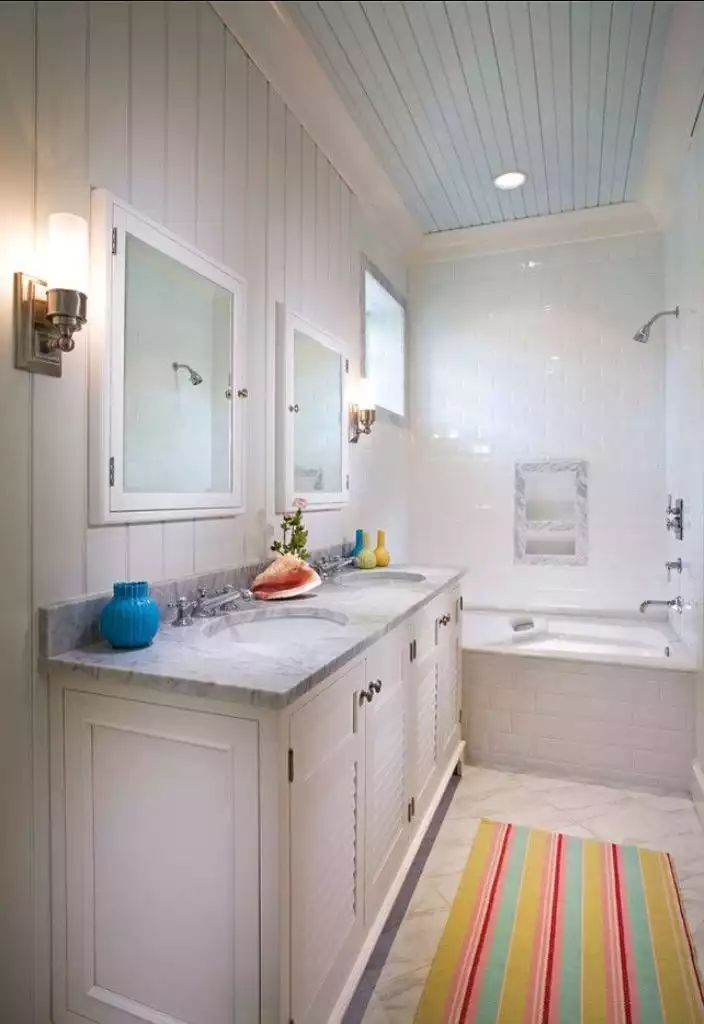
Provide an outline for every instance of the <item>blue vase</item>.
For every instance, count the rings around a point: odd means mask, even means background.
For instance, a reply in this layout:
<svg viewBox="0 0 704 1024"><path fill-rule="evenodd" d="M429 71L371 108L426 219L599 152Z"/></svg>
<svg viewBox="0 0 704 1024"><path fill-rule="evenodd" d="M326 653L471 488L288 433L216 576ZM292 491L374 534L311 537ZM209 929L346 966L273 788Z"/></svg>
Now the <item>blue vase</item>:
<svg viewBox="0 0 704 1024"><path fill-rule="evenodd" d="M356 529L355 544L352 550L350 557L355 558L360 554L364 547L364 529Z"/></svg>
<svg viewBox="0 0 704 1024"><path fill-rule="evenodd" d="M99 627L101 635L116 649L135 649L145 647L151 643L159 629L161 615L159 606L149 595L149 584L145 582L120 582L113 585L113 597L103 610L100 617Z"/></svg>

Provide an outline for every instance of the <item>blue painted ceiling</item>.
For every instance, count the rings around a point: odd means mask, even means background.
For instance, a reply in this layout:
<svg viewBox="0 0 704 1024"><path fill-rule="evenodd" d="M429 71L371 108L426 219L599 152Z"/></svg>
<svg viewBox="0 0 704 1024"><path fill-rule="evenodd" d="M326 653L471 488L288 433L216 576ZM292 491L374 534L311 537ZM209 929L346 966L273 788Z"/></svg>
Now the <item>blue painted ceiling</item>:
<svg viewBox="0 0 704 1024"><path fill-rule="evenodd" d="M656 0L628 2L601 0L439 2L305 0L285 4L422 229L433 232L623 202L637 195L673 3ZM513 193L500 193L492 183L495 176L513 168L528 174L527 185Z"/></svg>

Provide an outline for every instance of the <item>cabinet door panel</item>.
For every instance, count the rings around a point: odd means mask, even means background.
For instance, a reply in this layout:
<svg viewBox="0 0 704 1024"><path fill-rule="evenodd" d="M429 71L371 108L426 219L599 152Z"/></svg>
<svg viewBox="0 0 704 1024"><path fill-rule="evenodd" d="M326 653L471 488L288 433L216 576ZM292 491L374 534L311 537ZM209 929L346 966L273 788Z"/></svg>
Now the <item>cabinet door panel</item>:
<svg viewBox="0 0 704 1024"><path fill-rule="evenodd" d="M233 1019L253 1024L259 1020L259 908L258 723L76 692L65 693L65 791L67 915L67 1006L63 1008L102 1024L132 1024L139 1021L196 1021L200 1024L231 1024Z"/></svg>
<svg viewBox="0 0 704 1024"><path fill-rule="evenodd" d="M366 764L366 842L365 923L371 925L401 864L409 839L407 769L407 745L408 715L405 686L403 680L403 659L405 652L405 637L394 634L376 646L367 660L367 687L381 684L382 688L364 707Z"/></svg>
<svg viewBox="0 0 704 1024"><path fill-rule="evenodd" d="M414 788L416 817L422 814L432 794L437 764L437 731L438 667L437 660L433 655L420 667L416 677L414 692Z"/></svg>
<svg viewBox="0 0 704 1024"><path fill-rule="evenodd" d="M445 598L438 629L438 757L440 765L444 766L447 759L455 750L460 738L459 716L460 702L460 673L461 669L460 654L459 588Z"/></svg>
<svg viewBox="0 0 704 1024"><path fill-rule="evenodd" d="M358 695L364 685L364 667L361 663L314 698L292 717L290 734L295 766L290 796L291 834L291 1015L298 1023L324 1021L341 989L363 940L363 915L362 898L364 814L364 739L357 707Z"/></svg>

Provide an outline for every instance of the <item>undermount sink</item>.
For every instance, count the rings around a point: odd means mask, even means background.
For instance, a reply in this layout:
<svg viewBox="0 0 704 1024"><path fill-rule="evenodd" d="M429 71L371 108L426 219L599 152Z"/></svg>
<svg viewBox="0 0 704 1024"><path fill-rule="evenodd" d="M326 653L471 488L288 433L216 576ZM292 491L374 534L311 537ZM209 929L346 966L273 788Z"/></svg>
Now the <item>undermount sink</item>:
<svg viewBox="0 0 704 1024"><path fill-rule="evenodd" d="M336 581L339 585L354 588L370 586L393 585L398 586L425 582L427 577L419 573L397 570L380 569L378 570L354 570L340 575Z"/></svg>
<svg viewBox="0 0 704 1024"><path fill-rule="evenodd" d="M344 614L318 609L276 607L272 608L232 612L208 624L202 634L208 638L243 643L298 643L340 636L350 619Z"/></svg>

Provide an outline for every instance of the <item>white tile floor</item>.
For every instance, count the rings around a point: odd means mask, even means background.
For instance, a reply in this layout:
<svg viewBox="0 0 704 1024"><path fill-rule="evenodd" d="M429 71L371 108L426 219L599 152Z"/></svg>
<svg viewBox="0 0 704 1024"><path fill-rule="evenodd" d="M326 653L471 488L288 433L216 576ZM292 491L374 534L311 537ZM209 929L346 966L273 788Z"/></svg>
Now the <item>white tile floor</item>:
<svg viewBox="0 0 704 1024"><path fill-rule="evenodd" d="M373 958L360 987L363 1024L411 1024L430 965L468 856L481 817L588 838L636 845L670 852L674 858L687 914L701 961L704 965L704 832L691 800L478 768L466 767L384 964Z"/></svg>

